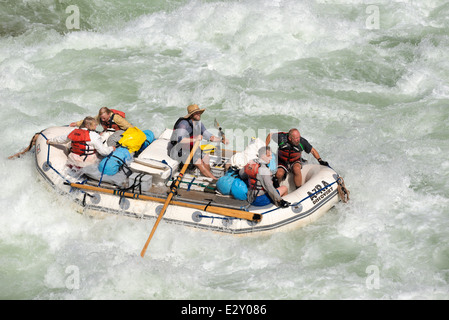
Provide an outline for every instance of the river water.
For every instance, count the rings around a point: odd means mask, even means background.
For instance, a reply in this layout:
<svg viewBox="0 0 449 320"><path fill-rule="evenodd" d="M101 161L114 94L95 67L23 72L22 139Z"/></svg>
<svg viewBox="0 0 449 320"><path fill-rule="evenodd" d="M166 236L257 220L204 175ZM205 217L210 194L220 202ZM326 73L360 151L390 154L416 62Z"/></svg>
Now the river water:
<svg viewBox="0 0 449 320"><path fill-rule="evenodd" d="M301 299L449 299L449 40L449 4L446 0L412 1L315 0L305 1L276 0L208 1L5 0L0 2L0 101L3 123L1 146L0 228L0 299L199 299L229 300L236 299L292 300ZM112 216L100 221L79 214L73 204L50 190L35 171L32 151L15 161L6 158L26 147L35 132L54 125L64 125L96 113L102 105L123 110L131 122L143 130L150 129L157 135L186 113L186 106L194 102L207 109L201 120L211 129L216 118L236 145L238 133L261 135L272 129L285 131L295 127L344 178L351 197L349 204L340 203L319 220L299 230L262 237L237 237L200 231L161 222L143 260L139 254L154 223Z"/></svg>

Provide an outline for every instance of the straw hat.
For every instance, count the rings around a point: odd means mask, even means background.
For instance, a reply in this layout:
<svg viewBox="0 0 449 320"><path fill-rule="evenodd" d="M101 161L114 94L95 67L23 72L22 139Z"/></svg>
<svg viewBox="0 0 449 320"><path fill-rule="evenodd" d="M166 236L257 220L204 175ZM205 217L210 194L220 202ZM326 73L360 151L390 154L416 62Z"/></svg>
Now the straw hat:
<svg viewBox="0 0 449 320"><path fill-rule="evenodd" d="M187 112L189 113L185 116L183 117L187 119L188 118L192 115L197 112L200 112L201 114L205 111L205 107L204 109L200 109L198 105L196 104L192 104L187 107Z"/></svg>

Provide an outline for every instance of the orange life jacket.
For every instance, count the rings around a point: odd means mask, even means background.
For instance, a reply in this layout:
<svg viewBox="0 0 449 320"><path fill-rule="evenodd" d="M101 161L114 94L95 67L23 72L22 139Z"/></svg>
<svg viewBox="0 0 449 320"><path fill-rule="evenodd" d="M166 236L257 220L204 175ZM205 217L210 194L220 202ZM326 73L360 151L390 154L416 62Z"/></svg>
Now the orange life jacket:
<svg viewBox="0 0 449 320"><path fill-rule="evenodd" d="M95 153L95 149L87 145L87 141L91 141L90 137L89 130L86 130L77 128L72 131L68 136L68 138L72 141L71 144L71 149L70 151L78 155L83 156L81 155L86 155L86 157Z"/></svg>
<svg viewBox="0 0 449 320"><path fill-rule="evenodd" d="M278 151L278 155L279 159L283 161L283 162L292 163L301 159L301 153L304 149L301 143L297 146L292 145L288 140L287 135L287 133L283 132L282 131L282 135L279 135L279 139L278 144L279 146Z"/></svg>
<svg viewBox="0 0 449 320"><path fill-rule="evenodd" d="M113 120L115 114L117 114L124 118L125 118L125 113L122 111L117 110L113 109L109 109L112 111L112 115L111 115L109 120L107 121L100 120L100 123L102 127L106 130L111 128L117 131L118 130L120 130L120 128Z"/></svg>
<svg viewBox="0 0 449 320"><path fill-rule="evenodd" d="M261 190L263 189L259 183L258 184L257 176L260 165L259 163L253 161L249 161L245 166L244 168L244 172L248 175L248 179L249 189L251 190L258 189L256 190Z"/></svg>

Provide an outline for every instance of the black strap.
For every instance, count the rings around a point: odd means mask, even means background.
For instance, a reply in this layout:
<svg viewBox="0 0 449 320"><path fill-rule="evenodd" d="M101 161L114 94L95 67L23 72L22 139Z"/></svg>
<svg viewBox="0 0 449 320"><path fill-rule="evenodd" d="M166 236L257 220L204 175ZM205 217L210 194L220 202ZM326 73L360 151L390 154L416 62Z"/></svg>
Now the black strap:
<svg viewBox="0 0 449 320"><path fill-rule="evenodd" d="M123 159L120 158L115 155L111 154L111 156L116 158L120 160L122 163L122 165L119 170L123 170L124 174L125 172L126 177L128 177L132 174L132 170L131 169L126 163ZM126 171L125 169L126 167Z"/></svg>
<svg viewBox="0 0 449 320"><path fill-rule="evenodd" d="M203 210L203 211L207 211L207 209L213 201L212 199L206 199L204 200L209 200L208 204L207 204Z"/></svg>

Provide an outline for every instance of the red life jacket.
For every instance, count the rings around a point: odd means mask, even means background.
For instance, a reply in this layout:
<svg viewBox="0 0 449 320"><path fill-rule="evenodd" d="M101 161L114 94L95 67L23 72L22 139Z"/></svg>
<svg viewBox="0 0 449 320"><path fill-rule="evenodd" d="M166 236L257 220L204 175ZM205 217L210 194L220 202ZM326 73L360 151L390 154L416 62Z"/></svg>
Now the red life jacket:
<svg viewBox="0 0 449 320"><path fill-rule="evenodd" d="M289 163L292 163L301 159L301 153L304 149L302 145L296 146L292 145L288 140L288 134L283 132L283 135L279 135L279 139L278 144L279 145L278 152L278 156L281 161Z"/></svg>
<svg viewBox="0 0 449 320"><path fill-rule="evenodd" d="M251 190L258 189L256 190L261 190L263 189L259 183L258 184L257 175L259 170L260 164L256 162L252 161L250 161L245 165L244 170L244 172L248 175L248 179L249 189Z"/></svg>
<svg viewBox="0 0 449 320"><path fill-rule="evenodd" d="M113 129L117 131L118 130L120 130L120 128L113 120L115 114L117 114L124 118L125 118L125 113L122 111L117 110L113 109L109 109L113 112L112 113L109 120L107 121L100 120L100 123L104 129L105 130L112 128Z"/></svg>
<svg viewBox="0 0 449 320"><path fill-rule="evenodd" d="M80 129L78 128L79 129L74 129L68 136L68 138L72 141L71 144L71 149L70 151L78 155L83 156L81 155L86 155L86 157L95 153L95 149L87 145L87 141L91 141L90 137L89 130Z"/></svg>

